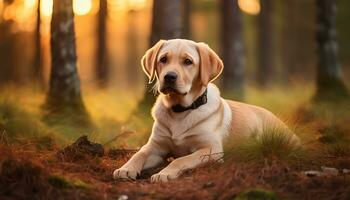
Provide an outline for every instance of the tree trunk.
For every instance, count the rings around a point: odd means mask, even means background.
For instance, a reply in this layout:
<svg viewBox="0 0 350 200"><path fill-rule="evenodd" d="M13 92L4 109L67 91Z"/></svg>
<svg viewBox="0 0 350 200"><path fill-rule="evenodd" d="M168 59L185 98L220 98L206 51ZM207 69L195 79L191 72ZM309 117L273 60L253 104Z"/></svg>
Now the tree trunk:
<svg viewBox="0 0 350 200"><path fill-rule="evenodd" d="M315 99L319 101L323 101L336 100L340 98L348 97L348 93L342 79L342 72L338 56L337 30L336 27L336 15L337 9L336 0L316 0L317 8L317 27L316 32L318 61L317 68L317 89Z"/></svg>
<svg viewBox="0 0 350 200"><path fill-rule="evenodd" d="M223 86L225 93L229 94L230 97L238 100L242 100L244 96L244 60L245 58L244 53L242 33L242 18L240 10L238 6L238 0L223 0L222 3L222 55L225 68L223 75Z"/></svg>
<svg viewBox="0 0 350 200"><path fill-rule="evenodd" d="M45 86L44 85L43 65L43 61L41 49L41 35L40 31L41 25L41 13L40 8L41 0L38 0L37 7L36 30L35 28L35 55L33 64L32 79L37 82L40 86L41 87Z"/></svg>
<svg viewBox="0 0 350 200"><path fill-rule="evenodd" d="M261 0L260 2L261 6L261 10L260 15L258 19L259 28L259 32L258 36L259 38L258 57L257 80L260 87L266 87L272 76L273 71L272 66L272 30L272 4L271 0Z"/></svg>
<svg viewBox="0 0 350 200"><path fill-rule="evenodd" d="M108 55L106 42L107 24L106 26L107 20L107 0L100 0L100 9L98 15L98 22L97 31L98 39L97 50L96 55L97 53L96 66L96 75L99 87L105 87L108 81L108 75L109 71L108 62Z"/></svg>
<svg viewBox="0 0 350 200"><path fill-rule="evenodd" d="M190 24L191 20L190 14L191 16L191 0L182 0L183 6L183 18L182 22L183 26L182 31L182 38L185 39L191 39L191 28Z"/></svg>
<svg viewBox="0 0 350 200"><path fill-rule="evenodd" d="M161 39L165 39L165 40L169 39L180 38L181 36L181 31L182 27L181 20L181 1L167 0L153 0L152 23L152 31L150 39L150 48ZM139 103L139 107L142 107L148 109L151 107L155 100L155 95L151 92L152 88L152 85L147 85L144 94L143 100Z"/></svg>
<svg viewBox="0 0 350 200"><path fill-rule="evenodd" d="M165 0L154 0L153 4L152 29L150 44L150 48L161 39L172 39L181 37L181 31L182 27L181 20L181 1Z"/></svg>
<svg viewBox="0 0 350 200"><path fill-rule="evenodd" d="M144 81L140 81L140 77L139 77L135 75L135 71L141 70L140 69L140 56L138 46L139 43L138 36L137 18L139 17L137 11L132 10L128 12L126 22L127 20L128 25L127 32L127 44L126 48L127 56L127 66L126 73L127 77L134 77L128 81L128 85L132 87L136 87L138 85L143 84Z"/></svg>
<svg viewBox="0 0 350 200"><path fill-rule="evenodd" d="M16 76L15 64L16 66L15 60L16 50L14 45L17 38L16 37L13 33L12 31L15 25L15 21L6 19L3 18L4 13L7 8L12 5L13 1L7 0L8 1L3 1L3 5L0 18L1 18L0 29L0 64L0 86L6 85L11 82L16 81L17 77Z"/></svg>
<svg viewBox="0 0 350 200"><path fill-rule="evenodd" d="M296 80L301 81L313 74L311 65L312 66L314 62L315 39L315 33L315 4L313 1L297 0L292 1L279 1L278 5L276 5L276 11L273 13L282 13L275 17L281 17L282 31L278 45L278 53L280 53L282 63L280 63L282 74L282 80L284 84L288 84L292 81ZM280 6L281 10L277 10L277 6Z"/></svg>
<svg viewBox="0 0 350 200"><path fill-rule="evenodd" d="M76 61L77 57L76 52L75 36L74 21L74 16L72 8L72 0L53 0L53 11L51 25L51 47L52 63L50 81L50 85L48 97L48 105L55 108L68 107L80 110L85 110L82 100L80 86L80 82L77 70Z"/></svg>

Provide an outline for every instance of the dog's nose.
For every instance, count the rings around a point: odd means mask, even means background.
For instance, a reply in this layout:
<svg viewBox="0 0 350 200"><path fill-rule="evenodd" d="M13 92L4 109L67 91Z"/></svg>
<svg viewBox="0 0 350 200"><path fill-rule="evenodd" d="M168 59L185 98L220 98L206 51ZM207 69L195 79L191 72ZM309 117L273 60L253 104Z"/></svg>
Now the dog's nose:
<svg viewBox="0 0 350 200"><path fill-rule="evenodd" d="M177 74L174 72L168 72L164 77L165 82L170 83L174 83L177 79Z"/></svg>

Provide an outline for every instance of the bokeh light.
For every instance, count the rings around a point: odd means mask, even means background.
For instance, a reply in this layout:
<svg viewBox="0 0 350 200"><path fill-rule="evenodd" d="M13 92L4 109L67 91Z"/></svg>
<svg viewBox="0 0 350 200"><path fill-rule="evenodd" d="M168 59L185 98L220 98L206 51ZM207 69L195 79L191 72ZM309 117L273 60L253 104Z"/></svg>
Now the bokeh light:
<svg viewBox="0 0 350 200"><path fill-rule="evenodd" d="M50 17L52 14L53 4L53 0L42 0L41 3L40 8L41 6L41 13L43 16Z"/></svg>
<svg viewBox="0 0 350 200"><path fill-rule="evenodd" d="M3 20L10 20L15 22L15 29L11 30L13 31L20 31L22 30L29 31L33 30L33 26L34 22L33 17L35 13L36 0L23 0L19 1L15 1L11 4L6 6L7 7L2 7L4 8L2 16Z"/></svg>
<svg viewBox="0 0 350 200"><path fill-rule="evenodd" d="M80 15L85 15L89 13L91 11L92 7L92 0L74 0L73 3L73 10L75 14Z"/></svg>
<svg viewBox="0 0 350 200"><path fill-rule="evenodd" d="M37 5L37 0L24 0L24 6L27 8L35 8L33 7Z"/></svg>
<svg viewBox="0 0 350 200"><path fill-rule="evenodd" d="M238 4L240 9L244 12L251 15L256 15L260 13L260 1L258 0L238 0Z"/></svg>
<svg viewBox="0 0 350 200"><path fill-rule="evenodd" d="M89 13L92 9L92 0L73 0L73 10L76 15L85 15ZM53 14L52 13L53 0L42 0L41 7L41 11L43 16L49 17ZM36 1L34 0L26 0L29 1Z"/></svg>
<svg viewBox="0 0 350 200"><path fill-rule="evenodd" d="M128 11L132 10L134 11L138 11L146 7L146 0L108 0L108 13L109 17L113 20L120 20L121 18L121 16L125 15Z"/></svg>

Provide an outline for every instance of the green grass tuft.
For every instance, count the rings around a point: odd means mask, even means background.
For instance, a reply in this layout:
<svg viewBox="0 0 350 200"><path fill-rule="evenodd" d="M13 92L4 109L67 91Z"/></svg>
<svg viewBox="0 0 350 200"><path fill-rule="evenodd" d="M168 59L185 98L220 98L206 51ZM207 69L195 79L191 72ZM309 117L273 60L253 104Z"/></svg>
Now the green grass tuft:
<svg viewBox="0 0 350 200"><path fill-rule="evenodd" d="M53 175L49 177L48 178L48 182L53 186L57 188L66 188L70 187L70 183L65 178L60 176Z"/></svg>
<svg viewBox="0 0 350 200"><path fill-rule="evenodd" d="M233 199L236 200L277 200L279 199L275 193L262 189L252 189L241 192L236 198Z"/></svg>
<svg viewBox="0 0 350 200"><path fill-rule="evenodd" d="M92 189L92 186L89 184L79 179L69 180L64 177L55 175L51 175L53 176L49 176L47 180L53 186L57 188L63 189L73 187L81 189L85 189L87 190Z"/></svg>
<svg viewBox="0 0 350 200"><path fill-rule="evenodd" d="M84 189L88 190L93 188L91 185L81 180L78 179L73 181L73 186L77 188Z"/></svg>
<svg viewBox="0 0 350 200"><path fill-rule="evenodd" d="M290 162L296 162L302 160L306 155L305 151L298 143L298 142L289 131L281 128L271 127L265 127L261 135L254 134L253 133L251 137L237 140L230 145L230 149L227 154L228 159L232 159L239 162L256 163L264 162L266 159L273 160L278 160Z"/></svg>

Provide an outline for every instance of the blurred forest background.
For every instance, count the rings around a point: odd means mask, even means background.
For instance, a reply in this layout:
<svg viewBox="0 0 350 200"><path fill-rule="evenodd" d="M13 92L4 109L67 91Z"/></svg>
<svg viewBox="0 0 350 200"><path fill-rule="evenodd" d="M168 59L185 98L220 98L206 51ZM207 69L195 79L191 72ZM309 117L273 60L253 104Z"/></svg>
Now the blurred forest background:
<svg viewBox="0 0 350 200"><path fill-rule="evenodd" d="M322 85L317 77L318 67L340 79L341 85L349 85L350 65L350 28L347 23L350 16L350 2L345 0L337 0L338 9L323 16L318 15L318 6L326 1L302 0L279 1L275 0L240 0L236 1L200 0L163 1L137 0L73 0L74 24L71 35L66 37L68 46L76 37L76 43L67 48L75 51L70 58L69 54L62 62L52 56L56 52L55 47L64 51L61 41L64 36L56 38L56 47L54 37L50 37L53 30L54 20L51 21L53 10L53 0L1 0L0 5L0 83L2 98L11 103L17 108L34 109L42 115L42 105L52 100L64 104L70 104L76 96L79 102L81 89L84 101L82 110L87 109L93 120L100 121L109 125L102 125L109 134L95 133L106 139L122 129L139 130L142 126L137 120L149 119L148 111L155 99L146 86L145 77L140 66L140 60L146 50L160 39L183 38L205 42L217 52L225 63L224 73L216 82L222 90L224 96L264 106L288 118L291 112L285 112L285 105L295 105L294 108L317 95L317 84ZM335 46L329 54L334 54L327 58L327 51L323 57L327 60L318 62L322 47L322 34L317 28L323 17L330 32L325 38L332 45L334 39ZM66 77L56 77L51 74L60 74L59 68L69 68L70 64L75 65L75 56L77 65L77 76L73 75L69 86L61 84ZM74 138L82 131L67 131ZM102 131L85 130L85 134ZM320 67L320 62L329 63ZM146 126L150 126L151 121L147 121ZM326 99L333 95L324 95ZM70 69L75 71L75 66Z"/></svg>
<svg viewBox="0 0 350 200"><path fill-rule="evenodd" d="M349 98L350 78L350 0L114 0L0 0L0 199L110 199L200 199L250 199L246 195L259 196L263 199L278 199L275 194L284 199L350 199L350 103ZM233 141L232 149L225 150L225 164L214 164L188 172L178 179L165 184L152 184L147 178L152 172L142 172L140 179L134 182L113 180L112 173L126 162L138 147L146 143L152 127L150 110L155 98L141 68L140 58L159 39L184 38L207 43L223 59L225 67L222 75L215 82L222 92L222 96L264 107L276 114L300 137L302 145L296 147L286 135L277 130L266 130L260 138L249 138L245 141Z"/></svg>

